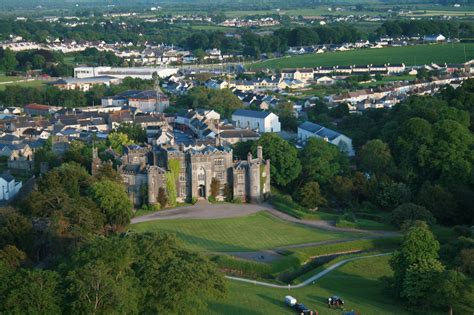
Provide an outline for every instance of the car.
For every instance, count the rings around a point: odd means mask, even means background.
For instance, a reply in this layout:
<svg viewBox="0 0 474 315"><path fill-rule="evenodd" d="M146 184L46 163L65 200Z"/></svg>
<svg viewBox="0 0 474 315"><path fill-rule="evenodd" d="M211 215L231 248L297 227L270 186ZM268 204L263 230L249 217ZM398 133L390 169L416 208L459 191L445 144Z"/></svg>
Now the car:
<svg viewBox="0 0 474 315"><path fill-rule="evenodd" d="M306 313L310 312L310 308L309 310L305 305L301 303L296 303L298 304L295 304L294 308L300 313Z"/></svg>

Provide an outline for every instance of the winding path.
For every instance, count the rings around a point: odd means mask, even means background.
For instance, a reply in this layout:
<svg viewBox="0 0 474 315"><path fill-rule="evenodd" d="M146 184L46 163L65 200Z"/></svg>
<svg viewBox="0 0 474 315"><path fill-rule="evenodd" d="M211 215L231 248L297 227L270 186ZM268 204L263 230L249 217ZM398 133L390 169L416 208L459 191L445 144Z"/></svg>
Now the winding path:
<svg viewBox="0 0 474 315"><path fill-rule="evenodd" d="M393 254L391 253L384 253L382 254L378 254L366 256L354 257L345 259L338 262L332 265L326 269L312 276L301 283L293 286L289 285L279 285L271 283L253 280L244 278L229 276L225 276L225 278L236 281L244 282L256 285L264 286L281 289L288 289L295 288L293 289L301 288L313 283L313 281L318 280L330 272L347 263L351 261L362 259L375 257L386 256Z"/></svg>

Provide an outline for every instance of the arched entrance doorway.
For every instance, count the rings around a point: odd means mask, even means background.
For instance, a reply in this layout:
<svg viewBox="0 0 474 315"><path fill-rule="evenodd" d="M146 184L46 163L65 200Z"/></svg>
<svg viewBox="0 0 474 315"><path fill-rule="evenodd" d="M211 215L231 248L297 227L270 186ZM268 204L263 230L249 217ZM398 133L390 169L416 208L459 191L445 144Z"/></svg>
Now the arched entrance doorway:
<svg viewBox="0 0 474 315"><path fill-rule="evenodd" d="M206 198L206 172L204 168L202 167L198 170L197 175L198 193L198 197L201 198Z"/></svg>
<svg viewBox="0 0 474 315"><path fill-rule="evenodd" d="M199 198L206 198L206 196L205 185L199 185L198 190L198 194Z"/></svg>

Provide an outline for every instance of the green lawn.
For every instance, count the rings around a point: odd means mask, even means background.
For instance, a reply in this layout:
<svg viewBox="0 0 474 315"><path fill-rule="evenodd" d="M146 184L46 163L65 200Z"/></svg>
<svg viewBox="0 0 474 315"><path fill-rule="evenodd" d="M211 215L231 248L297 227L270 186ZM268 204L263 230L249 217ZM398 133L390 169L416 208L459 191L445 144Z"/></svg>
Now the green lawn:
<svg viewBox="0 0 474 315"><path fill-rule="evenodd" d="M255 63L248 67L255 69L260 68L314 67L317 66L334 66L336 65L345 66L357 64L367 64L404 63L407 65L418 65L434 63L460 63L469 60L474 59L474 43L468 43L466 44L453 44L423 45L400 47L393 47L378 49L361 49L343 52L332 52L321 54L311 54L296 56L286 57Z"/></svg>
<svg viewBox="0 0 474 315"><path fill-rule="evenodd" d="M0 82L4 82L17 81L23 79L22 77L14 76L8 76L0 75Z"/></svg>
<svg viewBox="0 0 474 315"><path fill-rule="evenodd" d="M43 85L43 81L39 80L32 80L34 81L18 82L14 82L6 84L0 84L0 91L1 91L5 90L6 86L11 86L15 85L25 87L39 87ZM2 82L6 82L8 81L4 81ZM16 81L18 81L17 79Z"/></svg>
<svg viewBox="0 0 474 315"><path fill-rule="evenodd" d="M131 226L131 230L136 232L155 231L174 233L188 248L200 251L217 251L221 252L238 251L252 251L264 249L269 249L281 246L345 238L355 236L350 233L335 232L323 231L285 222L264 212L260 212L251 216L221 219L201 220L192 219L182 220L165 220L141 223L137 224Z"/></svg>
<svg viewBox="0 0 474 315"><path fill-rule="evenodd" d="M410 314L388 294L384 290L384 285L380 278L384 276L390 276L392 272L388 264L389 257L374 257L350 262L330 273L312 285L299 289L283 290L230 281L228 287L229 291L227 297L220 301L210 303L207 314L295 314L293 310L287 307L283 302L285 296L290 295L314 310L315 309L321 314L341 314L341 310L329 310L325 304L328 297L335 294L341 296L345 301L347 310L353 309L362 314Z"/></svg>

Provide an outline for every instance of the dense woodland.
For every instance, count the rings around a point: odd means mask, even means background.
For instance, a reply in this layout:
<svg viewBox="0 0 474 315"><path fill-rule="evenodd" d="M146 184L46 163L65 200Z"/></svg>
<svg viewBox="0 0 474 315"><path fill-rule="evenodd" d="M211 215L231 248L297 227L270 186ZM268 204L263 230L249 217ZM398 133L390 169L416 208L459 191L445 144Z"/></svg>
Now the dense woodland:
<svg viewBox="0 0 474 315"><path fill-rule="evenodd" d="M162 234L132 234L124 233L132 215L132 206L116 172L109 164L105 165L96 177L92 177L82 165L67 160L73 160L76 155L72 152L65 156L64 163L37 179L37 189L28 197L20 201L13 207L0 208L0 312L8 314L55 314L168 313L182 312L196 314L205 307L207 298L222 296L225 292L224 280L214 265L200 255L184 250L174 237Z"/></svg>

